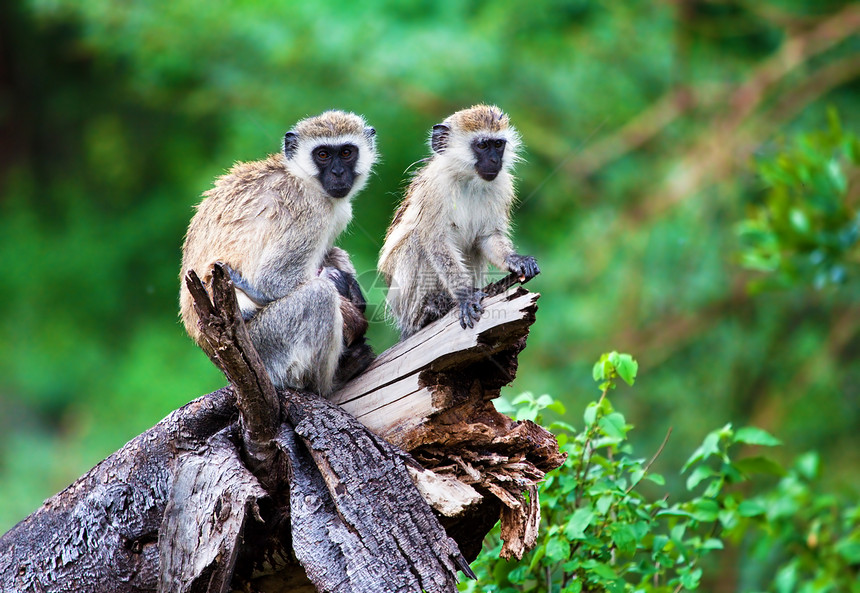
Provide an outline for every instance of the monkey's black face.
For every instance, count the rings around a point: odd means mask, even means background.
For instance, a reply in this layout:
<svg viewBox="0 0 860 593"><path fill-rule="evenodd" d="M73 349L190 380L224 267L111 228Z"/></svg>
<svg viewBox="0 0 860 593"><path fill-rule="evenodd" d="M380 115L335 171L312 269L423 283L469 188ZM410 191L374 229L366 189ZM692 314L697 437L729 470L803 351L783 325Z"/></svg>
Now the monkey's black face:
<svg viewBox="0 0 860 593"><path fill-rule="evenodd" d="M481 178L487 181L491 181L495 179L502 168L503 158L506 145L506 140L497 138L480 138L473 141L471 147L475 157L475 167L476 171Z"/></svg>
<svg viewBox="0 0 860 593"><path fill-rule="evenodd" d="M317 167L319 172L317 176L325 191L334 198L342 198L348 195L355 181L355 168L358 161L359 151L357 146L350 144L341 145L319 145L312 152L312 158Z"/></svg>

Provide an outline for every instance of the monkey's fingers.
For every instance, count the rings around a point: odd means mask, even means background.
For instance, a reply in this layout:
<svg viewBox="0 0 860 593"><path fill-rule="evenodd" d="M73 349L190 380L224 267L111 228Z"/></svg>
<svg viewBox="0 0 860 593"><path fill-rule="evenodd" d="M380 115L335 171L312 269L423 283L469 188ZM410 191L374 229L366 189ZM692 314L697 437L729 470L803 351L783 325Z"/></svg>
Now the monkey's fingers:
<svg viewBox="0 0 860 593"><path fill-rule="evenodd" d="M531 256L514 255L508 256L507 262L509 271L517 275L520 282L524 283L541 273L535 258Z"/></svg>

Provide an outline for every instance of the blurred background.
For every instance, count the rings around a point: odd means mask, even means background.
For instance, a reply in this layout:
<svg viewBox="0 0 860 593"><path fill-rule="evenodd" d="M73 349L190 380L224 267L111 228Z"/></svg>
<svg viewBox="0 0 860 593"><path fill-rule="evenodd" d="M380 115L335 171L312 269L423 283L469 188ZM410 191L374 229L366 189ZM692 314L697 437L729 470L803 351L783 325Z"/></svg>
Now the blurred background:
<svg viewBox="0 0 860 593"><path fill-rule="evenodd" d="M643 452L654 451L670 426L674 431L654 470L673 476L706 433L728 422L764 427L786 443L776 454L787 460L812 449L822 453L826 486L840 492L860 491L860 343L857 133L860 116L860 4L829 0L665 0L661 1L533 0L527 3L369 0L362 3L14 0L0 4L0 303L0 533L5 531L110 453L173 410L226 381L185 335L176 315L181 240L200 194L237 160L255 160L277 150L283 134L298 119L335 107L362 113L376 129L382 164L355 204L355 221L339 243L352 253L376 320L369 333L378 353L396 340L377 312L384 295L375 277L376 255L411 166L427 155L429 128L454 111L478 102L496 103L509 113L526 146L519 166L515 242L522 253L535 254L543 271L528 287L543 294L517 380L505 393L548 393L566 403L569 422L580 422L583 405L598 395L589 370L602 351L630 352L641 364L636 388L616 393L613 402L637 428L631 433Z"/></svg>

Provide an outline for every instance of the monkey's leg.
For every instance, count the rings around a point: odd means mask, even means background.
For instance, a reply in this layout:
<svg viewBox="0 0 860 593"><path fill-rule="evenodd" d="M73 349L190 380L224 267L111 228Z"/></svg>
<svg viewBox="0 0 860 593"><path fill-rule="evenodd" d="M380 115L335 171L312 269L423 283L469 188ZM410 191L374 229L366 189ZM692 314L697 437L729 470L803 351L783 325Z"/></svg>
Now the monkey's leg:
<svg viewBox="0 0 860 593"><path fill-rule="evenodd" d="M446 291L436 291L426 295L422 304L418 321L418 326L422 328L431 323L441 318L454 308L456 304L450 294Z"/></svg>
<svg viewBox="0 0 860 593"><path fill-rule="evenodd" d="M448 246L438 246L427 251L429 262L459 306L460 312L459 317L461 328L472 328L479 319L484 310L481 301L484 294L473 286L471 274L462 260L462 256L454 252Z"/></svg>
<svg viewBox="0 0 860 593"><path fill-rule="evenodd" d="M341 298L333 284L327 279L315 277L291 293L259 310L247 325L251 338L276 386L311 390L322 395L330 394L339 358L343 350L343 319L340 307Z"/></svg>

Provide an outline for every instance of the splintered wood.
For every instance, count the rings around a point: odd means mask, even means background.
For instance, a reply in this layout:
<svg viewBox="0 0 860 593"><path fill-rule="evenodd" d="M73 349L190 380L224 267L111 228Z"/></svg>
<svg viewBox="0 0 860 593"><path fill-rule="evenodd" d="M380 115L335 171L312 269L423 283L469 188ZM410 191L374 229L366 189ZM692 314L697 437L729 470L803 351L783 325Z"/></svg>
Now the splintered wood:
<svg viewBox="0 0 860 593"><path fill-rule="evenodd" d="M473 329L462 329L454 312L386 351L361 375L330 398L379 435L410 452L423 467L436 473L414 472L414 476L424 496L437 511L450 518L464 517L489 495L501 501L502 557L519 557L535 543L540 517L536 485L547 472L565 461L552 434L530 421L517 423L496 411L491 401L516 375L518 353L523 349L530 325L534 322L539 294L517 287L484 300L485 313ZM480 542L458 540L467 557L467 549L480 549ZM496 506L484 505L485 514Z"/></svg>

